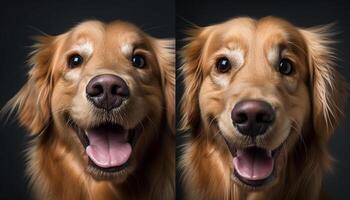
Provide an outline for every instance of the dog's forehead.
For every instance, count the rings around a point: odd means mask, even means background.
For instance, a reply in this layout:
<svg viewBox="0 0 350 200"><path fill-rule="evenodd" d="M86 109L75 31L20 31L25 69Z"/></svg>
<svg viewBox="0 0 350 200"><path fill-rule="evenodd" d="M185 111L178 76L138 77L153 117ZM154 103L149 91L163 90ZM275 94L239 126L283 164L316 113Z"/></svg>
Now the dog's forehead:
<svg viewBox="0 0 350 200"><path fill-rule="evenodd" d="M264 45L268 45L273 42L275 45L292 40L296 37L298 37L298 29L294 26L290 24L286 21L278 18L272 17L266 17L259 20L255 20L250 18L246 18L242 17L233 19L213 27L214 38L216 38L215 42L220 41L225 45L231 43L235 43L243 47L242 48L254 45L255 46L258 44ZM272 48L276 47L270 46Z"/></svg>
<svg viewBox="0 0 350 200"><path fill-rule="evenodd" d="M144 35L144 34L139 28L132 24L127 22L121 21L115 21L111 23L109 23L106 27L106 33L108 37L117 39L121 41L128 42L136 42L139 40L141 40Z"/></svg>
<svg viewBox="0 0 350 200"><path fill-rule="evenodd" d="M239 18L231 20L219 25L216 29L217 36L221 38L224 43L228 43L233 40L235 43L239 40L247 40L250 38L252 38L256 28L256 21L250 18Z"/></svg>
<svg viewBox="0 0 350 200"><path fill-rule="evenodd" d="M286 42L292 39L297 36L298 32L297 28L294 26L283 20L275 18L264 18L259 21L257 26L256 31L257 42L264 42L268 41L269 42L273 41L278 42Z"/></svg>
<svg viewBox="0 0 350 200"><path fill-rule="evenodd" d="M117 53L119 52L126 56L130 55L136 46L140 46L144 45L147 46L147 35L134 25L130 23L122 21L115 21L108 23L103 23L99 21L87 21L78 25L72 29L66 34L67 36L65 42L65 49L69 52L74 51L87 56L91 56L95 52L105 52L100 49L113 49L116 51L111 51L110 54L113 52Z"/></svg>
<svg viewBox="0 0 350 200"><path fill-rule="evenodd" d="M107 46L112 45L109 47L118 49L122 54L127 56L128 55L132 54L132 53L136 46L140 47L141 46L146 46L148 45L143 45L147 43L146 34L139 29L139 28L132 24L127 22L120 21L116 21L109 24L106 29L106 38L105 38Z"/></svg>
<svg viewBox="0 0 350 200"><path fill-rule="evenodd" d="M305 41L299 30L299 28L295 26L284 20L277 18L269 17L261 19L257 27L256 34L256 45L258 49L262 49L271 59L271 55L280 53L285 50L298 56L302 56L306 53L302 50L306 48Z"/></svg>
<svg viewBox="0 0 350 200"><path fill-rule="evenodd" d="M121 21L114 21L110 23L103 23L99 21L87 21L78 25L72 29L69 35L69 39L75 42L88 41L92 43L97 43L102 41L105 42L116 42L131 43L129 44L136 43L143 38L143 32L134 25L130 23Z"/></svg>
<svg viewBox="0 0 350 200"><path fill-rule="evenodd" d="M72 29L69 33L69 38L73 40L78 40L81 38L89 38L100 37L104 34L105 30L104 25L102 22L98 21L87 21L82 23L81 23Z"/></svg>

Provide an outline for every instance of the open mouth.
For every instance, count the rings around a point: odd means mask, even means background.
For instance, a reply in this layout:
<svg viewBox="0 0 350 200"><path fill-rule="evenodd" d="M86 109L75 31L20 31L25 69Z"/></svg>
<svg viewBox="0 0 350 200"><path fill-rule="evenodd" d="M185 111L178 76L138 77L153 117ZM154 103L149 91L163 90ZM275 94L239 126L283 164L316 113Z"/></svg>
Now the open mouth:
<svg viewBox="0 0 350 200"><path fill-rule="evenodd" d="M95 169L108 173L121 171L126 168L131 157L133 148L135 144L139 134L139 126L135 126L137 127L132 129L127 129L122 126L118 124L106 123L87 129L82 129L75 125L76 132L80 140L84 147L89 160L89 165Z"/></svg>
<svg viewBox="0 0 350 200"><path fill-rule="evenodd" d="M280 147L273 151L258 147L254 146L255 147L250 147L242 149L234 149L234 152L231 151L233 158L234 175L238 180L244 184L255 188L261 186L265 185L271 182L275 177L275 162L276 158L279 153Z"/></svg>
<svg viewBox="0 0 350 200"><path fill-rule="evenodd" d="M103 168L107 168L118 167L124 165L129 159L132 151L132 147L129 142L128 135L129 131L125 129L119 125L106 124L95 128L85 130L85 133L88 139L89 144L86 148L86 152L90 160L99 167Z"/></svg>

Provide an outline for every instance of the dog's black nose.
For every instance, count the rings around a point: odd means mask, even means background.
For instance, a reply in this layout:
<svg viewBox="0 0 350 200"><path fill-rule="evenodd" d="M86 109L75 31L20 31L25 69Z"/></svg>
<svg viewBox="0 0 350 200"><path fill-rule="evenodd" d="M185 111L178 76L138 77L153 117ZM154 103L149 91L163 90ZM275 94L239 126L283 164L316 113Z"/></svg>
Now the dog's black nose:
<svg viewBox="0 0 350 200"><path fill-rule="evenodd" d="M240 133L252 137L264 134L269 126L272 124L275 118L275 113L271 105L266 102L258 100L247 100L239 102L235 106L231 113L231 118L235 127L237 128Z"/></svg>
<svg viewBox="0 0 350 200"><path fill-rule="evenodd" d="M129 89L127 85L123 79L115 75L106 74L96 76L90 80L86 88L87 98L92 101L95 106L102 109L108 110L108 111L112 109L120 106L123 101L129 96Z"/></svg>

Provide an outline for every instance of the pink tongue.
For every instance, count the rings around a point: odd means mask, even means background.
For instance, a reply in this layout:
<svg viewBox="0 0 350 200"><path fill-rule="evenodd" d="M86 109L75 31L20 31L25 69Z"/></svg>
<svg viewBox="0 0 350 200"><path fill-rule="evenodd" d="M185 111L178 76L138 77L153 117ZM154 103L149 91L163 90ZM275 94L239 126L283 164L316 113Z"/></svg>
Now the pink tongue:
<svg viewBox="0 0 350 200"><path fill-rule="evenodd" d="M265 179L269 177L273 171L274 163L274 161L271 155L268 155L267 151L261 150L237 150L237 156L233 158L233 161L234 167L237 173L244 178L250 180L260 180Z"/></svg>
<svg viewBox="0 0 350 200"><path fill-rule="evenodd" d="M127 141L127 137L128 131L121 128L113 127L105 127L101 128L90 129L86 131L89 141L90 145L86 149L87 154L92 161L98 166L104 168L114 167L123 165L129 159L132 150L131 146Z"/></svg>

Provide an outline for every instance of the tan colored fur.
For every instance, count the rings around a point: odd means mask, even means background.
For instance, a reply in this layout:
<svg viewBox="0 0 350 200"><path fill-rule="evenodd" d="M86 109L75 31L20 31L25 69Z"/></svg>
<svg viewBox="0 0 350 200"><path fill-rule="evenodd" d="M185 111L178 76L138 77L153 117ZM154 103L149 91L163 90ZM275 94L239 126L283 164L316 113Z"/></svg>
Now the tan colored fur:
<svg viewBox="0 0 350 200"><path fill-rule="evenodd" d="M174 100L175 80L174 59L174 41L154 38L146 34L130 23L119 21L104 23L97 21L88 21L78 25L66 33L56 36L44 36L40 37L30 60L31 68L28 81L13 99L8 103L7 108L17 111L19 122L34 136L27 153L28 161L27 170L34 193L34 197L40 199L174 199L175 182ZM85 150L70 125L70 121L65 121L65 115L69 114L78 125L84 128L93 126L96 121L103 119L93 107L85 98L85 88L90 78L103 73L117 74L127 82L131 92L131 96L122 110L114 112L115 116L113 120L128 128L130 128L141 122L143 130L133 150L127 169L113 178L101 180L90 175ZM125 44L129 46L146 57L147 66L143 69L136 69L130 62L131 55L125 55L122 49ZM67 57L78 49L84 53L84 65L78 68L71 69L67 68Z"/></svg>
<svg viewBox="0 0 350 200"><path fill-rule="evenodd" d="M184 91L181 110L182 118L181 126L183 131L187 132L188 141L184 147L184 154L181 160L180 166L183 172L182 181L186 199L318 199L325 198L322 187L323 175L330 169L331 159L328 150L328 140L341 120L344 102L345 83L334 67L334 55L330 46L331 41L328 36L328 27L304 29L296 27L281 19L269 17L258 20L247 18L236 18L223 23L205 27L199 27L190 32L189 42L182 51L183 64L182 71L184 78ZM246 141L233 128L229 114L235 103L243 99L261 99L268 102L276 108L278 117L274 125L265 137L257 142L269 149L274 149L279 146L283 145L275 164L276 169L276 177L274 181L262 188L253 190L242 185L233 178L232 156L227 147L224 138L237 145L246 145ZM239 66L233 66L230 72L221 74L216 71L215 62L223 48L234 50L239 49L243 54L243 64ZM294 62L296 73L290 76L282 76L275 68L276 53L279 48L282 56L288 58ZM234 64L236 58L226 55Z"/></svg>

